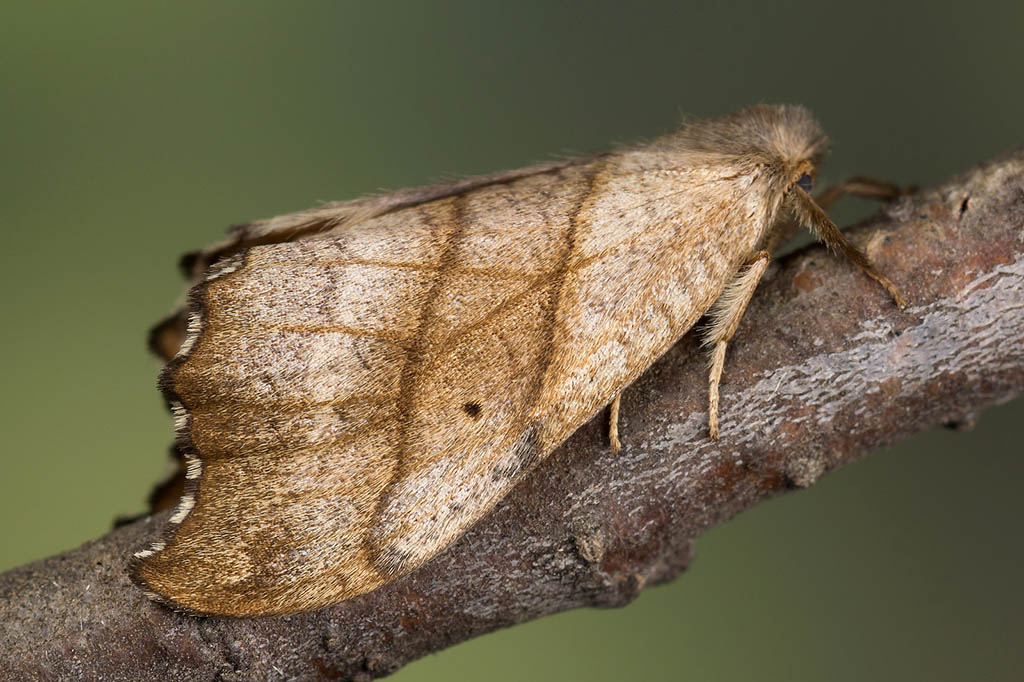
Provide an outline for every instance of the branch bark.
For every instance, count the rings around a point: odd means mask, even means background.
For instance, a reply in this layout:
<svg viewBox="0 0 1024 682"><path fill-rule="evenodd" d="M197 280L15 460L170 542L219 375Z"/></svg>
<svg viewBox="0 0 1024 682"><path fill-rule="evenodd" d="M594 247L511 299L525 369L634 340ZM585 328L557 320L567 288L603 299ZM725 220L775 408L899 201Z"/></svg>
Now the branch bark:
<svg viewBox="0 0 1024 682"><path fill-rule="evenodd" d="M964 421L982 407L1009 399L1024 390L1024 149L984 165L944 185L901 200L850 234L912 302L905 311L897 310L879 286L818 247L805 249L771 267L730 348L722 400L722 441L706 440L706 359L690 334L624 393L621 416L624 451L611 455L606 444L604 417L587 424L550 457L486 518L445 552L414 573L367 595L318 612L249 620L198 618L180 615L150 602L126 577L127 558L155 537L167 514L140 521L70 551L0 575L0 678L7 680L278 680L369 679L391 673L406 662L491 630L578 606L627 604L647 585L675 578L691 561L693 540L712 525L781 492L813 484L821 475L873 449L941 423Z"/></svg>

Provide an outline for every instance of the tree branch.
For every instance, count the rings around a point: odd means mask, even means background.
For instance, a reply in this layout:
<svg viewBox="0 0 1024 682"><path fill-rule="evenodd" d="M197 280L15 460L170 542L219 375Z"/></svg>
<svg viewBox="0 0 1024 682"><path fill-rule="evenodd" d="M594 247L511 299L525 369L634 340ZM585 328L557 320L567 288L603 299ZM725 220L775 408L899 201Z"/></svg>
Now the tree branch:
<svg viewBox="0 0 1024 682"><path fill-rule="evenodd" d="M689 334L624 394L621 415L622 453L608 452L604 416L584 426L490 514L452 547L414 573L360 598L315 613L247 620L196 618L174 613L147 600L125 575L128 557L155 536L166 515L134 523L74 550L0 575L0 678L14 680L275 680L367 679L392 672L404 663L493 629L583 605L625 605L647 585L675 578L690 562L692 541L712 525L789 488L809 486L824 473L878 447L937 424L967 420L976 410L1019 394L1024 386L1024 154L1021 150L941 186L904 199L850 234L912 302L904 312L896 309L883 290L846 263L812 247L784 259L768 273L729 350L722 401L722 441L711 443L706 434L706 368L704 355Z"/></svg>

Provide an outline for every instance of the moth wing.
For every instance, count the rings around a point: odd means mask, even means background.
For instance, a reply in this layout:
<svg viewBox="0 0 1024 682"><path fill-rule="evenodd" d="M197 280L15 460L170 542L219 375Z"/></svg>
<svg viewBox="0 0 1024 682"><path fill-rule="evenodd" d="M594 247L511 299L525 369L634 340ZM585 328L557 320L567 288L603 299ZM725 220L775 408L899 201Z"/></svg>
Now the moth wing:
<svg viewBox="0 0 1024 682"><path fill-rule="evenodd" d="M559 193L544 190L551 180L525 176L514 195L501 185L479 190L485 195L458 195L366 221L318 239L255 247L220 260L192 295L188 337L161 380L178 422L179 441L189 467L186 493L171 520L171 536L139 554L135 577L151 591L182 609L235 616L289 612L324 606L371 590L431 558L500 499L529 467L552 448L531 410L539 394L551 344L560 264L569 246L563 228L584 188L579 169L568 169ZM515 224L493 218L496 204L524 199L533 196L529 222ZM433 519L422 518L422 508L441 510ZM403 482L414 479L423 483L411 491Z"/></svg>
<svg viewBox="0 0 1024 682"><path fill-rule="evenodd" d="M449 365L427 366L416 382L416 405L446 405L453 413L460 402L484 395L484 402L462 402L469 412L499 417L473 438L448 426L456 419L436 420L436 409L415 410L412 433L424 439L408 449L409 460L388 488L371 536L381 565L399 572L422 563L500 500L521 477L642 373L707 311L757 242L761 188L722 167L679 169L659 157L621 155L581 168L569 200L543 193L553 215L541 216L539 207L533 213L546 228L542 237L520 227L532 223L524 218L502 249L506 267L531 269L516 257L526 243L541 267L523 307L513 307L511 298L494 308L486 323L469 324L453 336L459 343L440 347L450 348ZM747 198L723 204L718 197L724 185L746 183ZM475 210L485 212L492 202L482 200ZM685 174L689 182L681 188L678 179Z"/></svg>
<svg viewBox="0 0 1024 682"><path fill-rule="evenodd" d="M378 216L311 239L257 246L217 260L204 284L193 291L187 338L163 375L162 385L178 421L179 444L188 459L188 484L168 539L140 553L135 576L146 587L181 608L217 614L255 615L313 609L367 592L415 568L444 548L506 494L522 476L673 343L716 298L748 249L719 250L718 233L745 232L753 213L745 206L719 207L708 181L679 191L677 170L634 169L617 157L554 170L551 177L528 175ZM697 230L691 217L714 208L714 222Z"/></svg>

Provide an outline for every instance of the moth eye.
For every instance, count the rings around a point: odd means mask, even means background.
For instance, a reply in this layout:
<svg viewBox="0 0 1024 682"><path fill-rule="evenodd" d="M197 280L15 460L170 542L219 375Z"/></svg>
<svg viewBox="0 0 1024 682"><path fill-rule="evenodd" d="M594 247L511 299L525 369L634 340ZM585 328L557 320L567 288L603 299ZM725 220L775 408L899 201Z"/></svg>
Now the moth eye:
<svg viewBox="0 0 1024 682"><path fill-rule="evenodd" d="M796 183L805 193L810 193L812 189L813 185L813 181L811 177L806 173L802 174Z"/></svg>

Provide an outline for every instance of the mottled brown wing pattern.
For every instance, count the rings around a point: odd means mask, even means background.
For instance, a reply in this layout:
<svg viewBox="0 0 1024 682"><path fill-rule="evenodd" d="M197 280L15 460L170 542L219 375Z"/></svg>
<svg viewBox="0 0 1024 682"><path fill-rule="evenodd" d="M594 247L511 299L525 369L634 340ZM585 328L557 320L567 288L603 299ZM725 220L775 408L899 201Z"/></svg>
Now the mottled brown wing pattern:
<svg viewBox="0 0 1024 682"><path fill-rule="evenodd" d="M150 589L179 607L204 612L239 615L290 612L330 604L371 590L434 556L498 501L533 466L663 353L712 303L764 231L766 183L754 168L739 176L713 164L685 169L667 152L640 149L493 184L380 215L312 239L255 246L221 259L194 294L188 336L163 378L189 464L189 487L172 520L171 538L141 553L136 576ZM748 199L722 203L720 183L741 183Z"/></svg>
<svg viewBox="0 0 1024 682"><path fill-rule="evenodd" d="M638 206L633 193L616 191L618 167L594 175L579 206L571 212L572 223L561 227L565 243L546 287L547 302L537 300L543 319L538 345L520 344L538 359L534 372L522 377L537 377L534 389L513 399L525 399L521 419L501 446L507 454L491 466L483 466L492 444L461 434L426 458L413 455L387 496L373 540L398 567L410 568L432 556L501 498L526 470L556 447L662 353L707 309L739 264L738 260L712 248L702 248L675 241L685 236L687 215L707 209L700 192L689 201L667 206L655 200ZM512 378L486 376L497 364L488 346L496 336L492 327L477 331L482 351L472 364L451 363L449 384L462 387L467 383L467 366L483 374L485 392L499 392ZM751 214L741 212L722 223L752 242L757 230L750 230ZM441 421L439 433L417 432L422 441L412 452L428 452L432 443L442 442L449 426ZM648 189L655 198L666 194L671 174L664 174ZM639 225L665 225L664 230L624 230L630 220ZM593 201L592 197L616 195L616 210ZM434 386L438 375L420 377L423 386ZM425 400L421 418L432 418L433 411ZM693 288L709 282L711 292ZM503 474L506 480L497 485L493 478ZM522 363L522 349L511 355ZM515 316L508 317L514 329L519 323ZM689 260L696 256L704 260L695 265ZM497 425L487 425L491 434Z"/></svg>
<svg viewBox="0 0 1024 682"><path fill-rule="evenodd" d="M323 239L253 248L238 268L209 280L201 292L202 333L183 361L167 370L168 389L186 412L188 442L202 457L202 480L169 548L144 557L138 574L151 587L181 605L200 611L295 610L365 592L404 568L404 559L375 543L369 533L400 473L452 455L460 442L479 444L478 461L485 465L490 452L496 466L536 388L537 359L511 350L513 343L535 344L548 329L542 309L550 303L550 274L558 260L557 203L548 198L514 240L507 234L479 234L462 195L369 221ZM510 361L496 367L492 357L504 341ZM573 181L567 178L565 202L574 202ZM500 406L492 400L497 385L505 400ZM495 201L502 200L503 188L490 189ZM263 527L268 517L277 520L272 529Z"/></svg>

